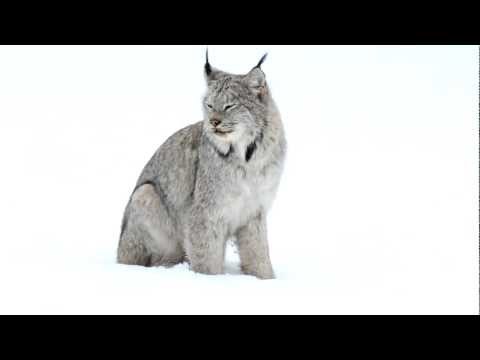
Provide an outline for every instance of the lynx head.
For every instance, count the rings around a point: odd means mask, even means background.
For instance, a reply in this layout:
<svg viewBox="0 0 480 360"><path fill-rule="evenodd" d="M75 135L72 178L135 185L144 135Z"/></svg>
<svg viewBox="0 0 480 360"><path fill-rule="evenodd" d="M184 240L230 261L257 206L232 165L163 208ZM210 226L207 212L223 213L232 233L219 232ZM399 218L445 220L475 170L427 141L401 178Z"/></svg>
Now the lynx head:
<svg viewBox="0 0 480 360"><path fill-rule="evenodd" d="M211 66L208 60L208 49L204 71L207 84L207 92L203 99L204 121L204 128L211 137L217 141L223 141L232 142L243 138L252 140L261 134L265 125L268 110L271 99L264 72L260 68L265 59L267 54L262 57L256 66L247 73L242 75L231 74L217 69Z"/></svg>

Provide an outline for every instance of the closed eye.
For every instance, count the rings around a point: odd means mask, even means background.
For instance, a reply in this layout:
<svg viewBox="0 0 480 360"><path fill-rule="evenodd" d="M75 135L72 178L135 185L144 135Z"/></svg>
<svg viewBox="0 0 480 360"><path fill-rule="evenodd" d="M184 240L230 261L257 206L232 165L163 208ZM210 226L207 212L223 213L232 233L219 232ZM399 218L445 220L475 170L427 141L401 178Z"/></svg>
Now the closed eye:
<svg viewBox="0 0 480 360"><path fill-rule="evenodd" d="M210 109L212 109L214 107L210 104L206 104L206 106Z"/></svg>
<svg viewBox="0 0 480 360"><path fill-rule="evenodd" d="M227 105L224 107L224 111L226 111L234 107L235 106L237 105L235 104L229 104L231 105Z"/></svg>

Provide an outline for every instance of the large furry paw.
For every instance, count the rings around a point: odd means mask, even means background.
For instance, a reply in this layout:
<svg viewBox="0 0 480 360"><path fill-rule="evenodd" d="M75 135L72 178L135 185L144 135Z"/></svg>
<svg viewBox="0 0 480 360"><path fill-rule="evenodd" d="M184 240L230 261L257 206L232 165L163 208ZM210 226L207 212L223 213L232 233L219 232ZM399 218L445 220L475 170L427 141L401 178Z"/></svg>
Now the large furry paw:
<svg viewBox="0 0 480 360"><path fill-rule="evenodd" d="M208 264L194 264L190 266L190 269L195 272L198 273L209 275L217 275L224 274L224 272L222 268L218 266L217 267L211 266L206 265Z"/></svg>
<svg viewBox="0 0 480 360"><path fill-rule="evenodd" d="M275 279L275 275L271 266L261 266L254 268L246 266L242 266L241 269L244 274L248 275L252 275L260 279L264 280L271 279Z"/></svg>

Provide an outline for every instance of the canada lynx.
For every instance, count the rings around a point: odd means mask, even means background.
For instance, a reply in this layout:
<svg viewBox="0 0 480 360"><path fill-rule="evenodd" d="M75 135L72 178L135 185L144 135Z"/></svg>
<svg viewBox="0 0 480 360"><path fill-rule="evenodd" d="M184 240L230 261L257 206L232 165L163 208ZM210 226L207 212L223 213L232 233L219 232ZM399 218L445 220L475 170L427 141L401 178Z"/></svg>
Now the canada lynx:
<svg viewBox="0 0 480 360"><path fill-rule="evenodd" d="M242 272L264 279L274 278L267 241L266 214L271 205L279 184L286 152L286 142L279 112L273 100L261 65L265 59L266 53L256 66L245 75L235 75L215 69L208 63L208 51L204 72L207 84L207 90L203 100L204 120L183 128L168 138L158 149L142 171L124 213L117 255L118 263L151 266L168 266L187 261L193 271L208 274L223 274L226 240L233 237L238 248Z"/></svg>

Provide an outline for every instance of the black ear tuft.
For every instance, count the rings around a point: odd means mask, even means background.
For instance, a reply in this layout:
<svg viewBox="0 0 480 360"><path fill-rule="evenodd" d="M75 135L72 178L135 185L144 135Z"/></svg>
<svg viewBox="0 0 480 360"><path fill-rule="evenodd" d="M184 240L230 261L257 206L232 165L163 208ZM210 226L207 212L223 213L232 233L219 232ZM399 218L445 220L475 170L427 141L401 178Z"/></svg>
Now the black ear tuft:
<svg viewBox="0 0 480 360"><path fill-rule="evenodd" d="M268 54L269 53L265 53L262 57L259 62L255 67L256 68L260 68L263 63L265 60Z"/></svg>
<svg viewBox="0 0 480 360"><path fill-rule="evenodd" d="M207 76L211 74L212 70L211 66L208 59L208 48L207 46L206 53L206 59L205 68L205 72Z"/></svg>

